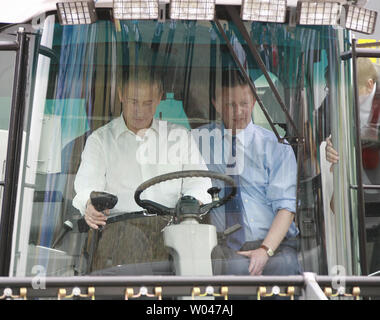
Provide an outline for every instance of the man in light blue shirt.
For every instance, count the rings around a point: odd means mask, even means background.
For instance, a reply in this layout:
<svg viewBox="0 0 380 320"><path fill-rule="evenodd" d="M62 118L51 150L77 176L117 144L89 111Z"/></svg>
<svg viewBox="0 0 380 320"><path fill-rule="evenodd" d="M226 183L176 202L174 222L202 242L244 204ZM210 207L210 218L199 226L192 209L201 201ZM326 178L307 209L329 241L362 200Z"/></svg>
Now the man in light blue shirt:
<svg viewBox="0 0 380 320"><path fill-rule="evenodd" d="M235 238L222 247L226 257L223 273L230 274L249 274L253 275L270 274L300 274L300 269L297 257L296 237L298 232L293 220L296 209L296 195L297 165L293 150L289 145L279 143L275 135L269 131L253 124L251 116L255 100L250 88L243 77L237 72L230 70L225 78L228 82L223 84L222 93L214 102L215 109L222 115L222 123L213 123L206 127L193 131L201 152L210 170L224 173L233 176L238 185L238 194L233 205L241 219L239 223L244 227L236 233ZM233 215L228 204L214 210L211 215L211 220L220 232L231 226L227 220ZM224 196L224 185L219 181L213 181L214 185L222 189L220 196Z"/></svg>

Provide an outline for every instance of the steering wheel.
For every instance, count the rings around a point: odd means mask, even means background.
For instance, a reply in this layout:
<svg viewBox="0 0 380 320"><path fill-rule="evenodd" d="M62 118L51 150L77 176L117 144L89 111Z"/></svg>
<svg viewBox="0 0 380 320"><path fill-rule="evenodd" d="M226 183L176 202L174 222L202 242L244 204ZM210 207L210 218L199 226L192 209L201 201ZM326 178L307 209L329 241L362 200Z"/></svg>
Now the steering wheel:
<svg viewBox="0 0 380 320"><path fill-rule="evenodd" d="M208 213L211 209L225 204L230 199L235 196L237 189L235 181L230 176L212 171L202 170L187 170L185 171L179 171L161 175L148 180L142 183L136 190L134 196L136 203L141 207L147 210L149 214L162 215L170 215L175 216L180 213L184 214L203 215ZM140 199L141 193L148 188L159 183L170 180L186 178L190 178L191 177L200 177L216 179L223 181L231 186L231 192L220 200L218 194L221 189L216 187L211 188L207 191L212 197L212 202L207 204L199 205L198 201L193 197L187 196L182 197L179 202L181 205L177 204L176 208L169 208L151 200L144 200Z"/></svg>

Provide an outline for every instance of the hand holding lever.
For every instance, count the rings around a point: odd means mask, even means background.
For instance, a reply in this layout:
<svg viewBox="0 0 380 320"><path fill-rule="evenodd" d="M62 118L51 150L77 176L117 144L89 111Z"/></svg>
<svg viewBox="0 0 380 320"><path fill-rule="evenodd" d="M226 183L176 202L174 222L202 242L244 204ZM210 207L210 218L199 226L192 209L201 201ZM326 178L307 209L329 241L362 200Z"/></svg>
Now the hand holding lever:
<svg viewBox="0 0 380 320"><path fill-rule="evenodd" d="M107 217L110 213L110 209L114 208L118 200L116 196L105 192L97 192L93 191L90 195L90 199L88 201L86 206L85 217L86 222L91 228L96 229L100 229L100 230L104 227L106 223Z"/></svg>

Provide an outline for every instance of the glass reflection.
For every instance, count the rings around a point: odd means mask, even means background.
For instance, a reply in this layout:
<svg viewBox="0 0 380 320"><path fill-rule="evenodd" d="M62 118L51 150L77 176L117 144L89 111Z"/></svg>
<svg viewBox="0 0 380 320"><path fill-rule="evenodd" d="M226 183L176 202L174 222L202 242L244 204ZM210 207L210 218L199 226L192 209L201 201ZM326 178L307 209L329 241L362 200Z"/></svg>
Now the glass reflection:
<svg viewBox="0 0 380 320"><path fill-rule="evenodd" d="M34 194L21 194L19 201L19 222L28 233L18 234L20 259L15 260L15 275L31 275L36 264L42 266L48 275L119 274L173 274L171 249L165 248L163 232L172 217L139 217L132 219L117 219L116 215L126 211L138 212L142 209L134 202L133 193L140 183L159 174L200 168L224 172L220 167L230 156L222 150L220 163L214 162L216 152L202 152L203 144L223 146L225 136L211 129L231 129L234 137L245 136L245 129L254 127L257 135L265 135L264 143L254 143L251 151L238 153L237 162L245 164L240 173L241 198L246 214L240 222L247 235L246 242L258 242L242 249L251 255L239 254L245 261L243 274L264 272L250 266L252 254L260 256L265 266L270 252L291 251L294 264L289 274L308 271L326 274L331 254L327 230L330 225L324 214L325 200L322 193L320 144L330 135L331 110L335 102L326 96L326 69L332 78L328 92L337 100L341 71L333 69L340 52L329 49L346 36L342 31L323 27L290 27L278 24L245 23L247 30L302 137L296 137L259 66L250 53L238 29L229 21L223 21L226 33L236 54L250 77L278 133L285 138L285 143L279 143L246 84L233 85L226 90L237 67L224 41L213 23L186 21L158 23L151 21L121 21L116 25L109 21L101 20L90 26L61 26L48 19L43 32L55 35L42 43L56 52L57 60L42 59L37 69L36 81L40 86L38 98L34 103L30 127L33 138L26 143L38 147L28 148L28 159L24 169L35 185ZM220 185L214 180L183 180L163 182L144 193L144 197L174 207L176 199L183 194L191 194L204 204L210 202L207 187ZM91 191L106 191L118 195L118 204L104 215L98 212L79 225L88 207ZM217 227L220 246L225 238L226 219L215 210L201 221L202 226L210 222ZM278 239L266 238L277 210L287 210L280 225L288 225ZM159 137L162 122L168 124L166 153ZM227 253L218 245L212 256L218 262ZM160 73L161 84L151 84L155 73L142 74L141 70ZM278 249L285 235L287 240L299 237L295 243ZM225 272L225 264L213 264L214 274ZM104 224L102 234L86 228ZM244 171L249 163L262 166L254 171ZM115 151L113 147L130 151L127 158ZM147 162L136 165L136 153ZM104 134L105 128L111 128L117 136ZM74 223L72 229L65 233L67 221ZM201 132L208 134L199 146ZM229 137L226 150L231 148L233 139ZM248 139L244 145L245 150L251 146ZM220 198L226 193L221 184ZM271 274L279 274L284 271L275 270ZM263 214L268 209L273 216ZM248 98L238 101L235 96ZM132 79L140 79L137 86Z"/></svg>

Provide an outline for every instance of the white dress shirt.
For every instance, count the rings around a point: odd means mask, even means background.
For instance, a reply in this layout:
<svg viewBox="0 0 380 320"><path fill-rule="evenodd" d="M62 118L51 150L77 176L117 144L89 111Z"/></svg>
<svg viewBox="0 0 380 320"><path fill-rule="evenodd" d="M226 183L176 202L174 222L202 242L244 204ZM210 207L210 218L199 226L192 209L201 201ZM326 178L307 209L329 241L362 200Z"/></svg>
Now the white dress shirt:
<svg viewBox="0 0 380 320"><path fill-rule="evenodd" d="M142 137L129 130L125 123L122 115L93 132L87 140L81 158L81 163L74 184L76 195L72 203L83 215L88 200L92 191L104 191L117 195L118 202L113 211L138 211L142 209L134 201L134 192L141 183L156 176L176 171L193 170L208 170L206 166L196 144L186 128L165 121L154 119L151 126ZM148 199L169 207L175 207L177 200L183 195L191 195L203 203L211 203L211 198L207 191L211 186L211 181L207 178L186 178L167 181L151 187L141 194L141 199Z"/></svg>

